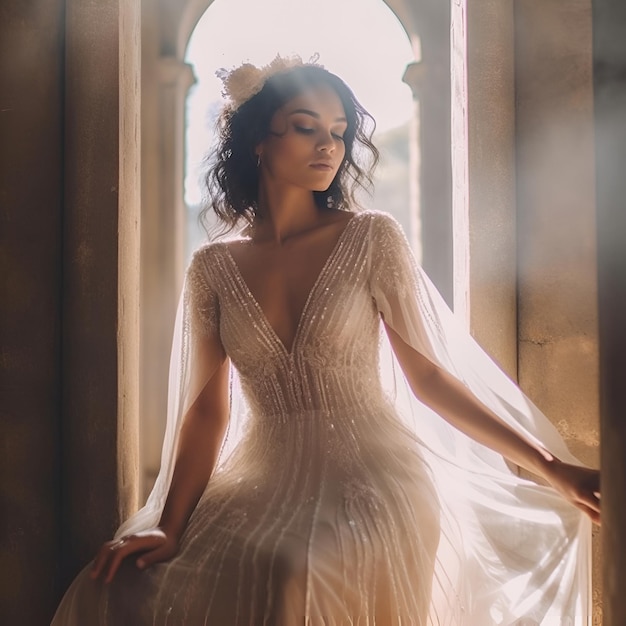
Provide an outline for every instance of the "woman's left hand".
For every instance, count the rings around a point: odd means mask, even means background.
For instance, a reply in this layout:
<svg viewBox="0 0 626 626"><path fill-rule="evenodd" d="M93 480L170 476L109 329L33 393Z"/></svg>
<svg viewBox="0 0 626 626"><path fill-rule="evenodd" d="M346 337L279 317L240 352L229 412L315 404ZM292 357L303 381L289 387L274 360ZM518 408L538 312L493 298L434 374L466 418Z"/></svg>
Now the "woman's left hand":
<svg viewBox="0 0 626 626"><path fill-rule="evenodd" d="M569 501L588 515L595 524L600 525L600 471L593 469L573 465L554 460L550 464L550 468L546 476L549 483Z"/></svg>

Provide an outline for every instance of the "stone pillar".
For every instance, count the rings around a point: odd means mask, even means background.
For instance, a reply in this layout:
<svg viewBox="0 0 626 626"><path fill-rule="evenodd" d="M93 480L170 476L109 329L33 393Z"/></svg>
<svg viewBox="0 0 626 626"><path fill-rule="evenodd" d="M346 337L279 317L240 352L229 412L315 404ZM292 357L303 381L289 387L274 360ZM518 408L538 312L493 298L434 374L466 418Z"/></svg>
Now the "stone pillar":
<svg viewBox="0 0 626 626"><path fill-rule="evenodd" d="M97 3L41 1L3 3L0 24L0 164L2 279L0 284L2 397L1 507L4 526L0 567L3 593L0 608L0 623L36 626L48 623L69 577L93 555L95 548L136 505L137 324L138 210L138 60L139 24L136 1L106 0Z"/></svg>
<svg viewBox="0 0 626 626"><path fill-rule="evenodd" d="M62 545L64 582L91 558L95 550L137 506L138 316L139 60L139 5L137 0L106 0L96 3L68 0L66 4L65 125L65 191L62 325L63 415L62 429L63 475L61 494L63 515Z"/></svg>
<svg viewBox="0 0 626 626"><path fill-rule="evenodd" d="M520 385L557 425L575 454L591 465L597 464L598 444L597 411L597 337L595 303L595 269L590 29L589 2L552 0L546 2L487 0L478 3L467 0L452 3L453 141L455 269L455 308L466 308L472 333L512 377L517 374ZM600 616L597 542L595 550L595 616Z"/></svg>
<svg viewBox="0 0 626 626"><path fill-rule="evenodd" d="M454 240L454 310L465 319L472 334L514 380L517 374L517 357L515 205L515 130L513 0L487 0L480 2L465 1L452 4L452 145Z"/></svg>
<svg viewBox="0 0 626 626"><path fill-rule="evenodd" d="M441 36L432 38L433 43L429 45L422 41L423 60L408 65L402 80L410 86L416 103L416 119L413 124L411 148L413 152L411 162L413 170L411 174L416 180L412 195L416 197L418 209L417 222L413 230L420 235L422 251L422 265L447 302L452 306L452 232L450 108L450 63L448 43L448 27L438 30L436 21L431 27Z"/></svg>
<svg viewBox="0 0 626 626"><path fill-rule="evenodd" d="M0 623L36 626L48 623L60 589L58 577L60 520L61 424L61 321L63 190L63 0L50 0L26 3L21 0L5 0L0 11L0 342L0 439L3 448L0 457L0 515L2 522L0 537Z"/></svg>
<svg viewBox="0 0 626 626"><path fill-rule="evenodd" d="M142 0L142 56L141 79L142 90L141 117L142 130L141 139L141 207L140 330L141 334L140 361L140 502L145 502L147 484L145 466L150 465L152 475L158 471L160 442L156 440L160 432L149 426L155 421L155 412L162 411L158 403L166 379L158 376L154 380L154 369L162 366L163 354L160 358L153 347L155 341L161 347L161 336L168 330L160 324L157 315L161 304L150 291L158 293L160 274L153 269L158 260L160 246L160 217L161 133L159 111L159 4L157 0ZM155 401L154 393L159 397ZM159 416L158 423L163 421Z"/></svg>
<svg viewBox="0 0 626 626"><path fill-rule="evenodd" d="M161 248L161 272L169 272L177 295L181 287L185 260L185 250L187 215L184 201L185 113L187 93L196 80L191 66L173 57L161 57L158 66L159 88L159 126L161 131L160 188L160 210Z"/></svg>
<svg viewBox="0 0 626 626"><path fill-rule="evenodd" d="M593 4L593 41L595 97L594 110L596 125L595 142L597 187L598 275L600 347L600 382L602 451L602 529L603 551L606 556L603 566L604 592L604 626L621 626L626 623L626 504L624 498L626 486L626 248L624 241L626 230L626 178L623 173L626 159L626 6L622 0L595 0Z"/></svg>
<svg viewBox="0 0 626 626"><path fill-rule="evenodd" d="M158 80L157 103L153 106L148 104L152 111L150 121L153 125L144 127L144 141L154 146L158 154L144 154L150 168L142 182L147 195L142 204L142 249L141 258L142 294L141 417L142 465L144 473L143 498L147 494L160 467L160 454L167 412L167 381L173 325L184 272L186 231L187 219L183 187L184 161L185 104L188 91L194 80L192 67L172 57L162 57L152 69L148 68Z"/></svg>
<svg viewBox="0 0 626 626"><path fill-rule="evenodd" d="M519 277L520 377L535 394L536 398L557 422L563 420L568 424L566 433L575 454L581 454L588 461L596 460L598 451L597 412L597 339L596 268L591 21L589 0L551 0L538 4L530 0L516 0L517 73L516 78L518 142L517 146Z"/></svg>
<svg viewBox="0 0 626 626"><path fill-rule="evenodd" d="M592 32L590 0L515 0L517 139L519 383L557 426L573 453L584 463L597 467L599 459L597 290L596 255L593 92L592 73ZM599 542L596 529L594 533L594 623L601 619Z"/></svg>
<svg viewBox="0 0 626 626"><path fill-rule="evenodd" d="M402 79L411 89L413 96L413 105L412 116L409 122L409 202L408 213L409 219L407 236L413 247L417 262L423 265L422 208L421 188L422 190L421 161L422 157L420 121L421 117L419 96L422 70L424 65L420 62L415 62L407 65Z"/></svg>

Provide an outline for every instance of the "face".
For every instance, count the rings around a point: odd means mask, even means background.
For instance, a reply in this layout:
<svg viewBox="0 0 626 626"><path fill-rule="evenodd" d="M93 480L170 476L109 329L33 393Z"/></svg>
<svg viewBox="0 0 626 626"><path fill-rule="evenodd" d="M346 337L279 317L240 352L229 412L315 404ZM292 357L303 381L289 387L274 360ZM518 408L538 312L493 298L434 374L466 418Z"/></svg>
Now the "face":
<svg viewBox="0 0 626 626"><path fill-rule="evenodd" d="M340 98L331 87L321 86L306 90L288 102L275 113L270 123L270 134L257 148L257 153L261 159L261 176L269 183L295 186L311 191L324 191L330 186L345 156L345 148L343 137L347 127L346 115Z"/></svg>

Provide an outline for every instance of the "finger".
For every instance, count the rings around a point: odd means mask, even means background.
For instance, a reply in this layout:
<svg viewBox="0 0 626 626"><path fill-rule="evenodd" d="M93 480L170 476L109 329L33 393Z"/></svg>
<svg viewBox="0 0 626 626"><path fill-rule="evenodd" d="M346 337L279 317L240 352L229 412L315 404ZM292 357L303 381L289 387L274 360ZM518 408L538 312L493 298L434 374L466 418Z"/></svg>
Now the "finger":
<svg viewBox="0 0 626 626"><path fill-rule="evenodd" d="M118 545L113 547L113 552L109 564L107 575L105 579L105 583L110 583L115 575L124 558L134 553L140 552L153 549L162 543L162 538L153 536L133 536L132 539L118 543Z"/></svg>
<svg viewBox="0 0 626 626"><path fill-rule="evenodd" d="M601 524L601 518L599 512L596 511L588 507L582 503L577 503L577 507L587 515L591 519L593 523L597 524L599 527Z"/></svg>
<svg viewBox="0 0 626 626"><path fill-rule="evenodd" d="M141 556L136 562L137 567L140 569L145 569L158 562L169 560L175 553L175 552L170 545L164 545L149 552Z"/></svg>
<svg viewBox="0 0 626 626"><path fill-rule="evenodd" d="M103 581L108 584L112 581L122 561L125 557L133 552L137 541L121 541L110 548L108 563L106 570L106 575Z"/></svg>
<svg viewBox="0 0 626 626"><path fill-rule="evenodd" d="M579 497L579 501L583 503L583 504L597 513L600 513L600 502L598 498L593 494L583 492Z"/></svg>
<svg viewBox="0 0 626 626"><path fill-rule="evenodd" d="M120 542L118 541L109 541L104 544L100 549L94 560L92 568L90 575L94 579L98 577L106 566L107 563L112 553L111 548Z"/></svg>
<svg viewBox="0 0 626 626"><path fill-rule="evenodd" d="M586 506L580 506L579 508L587 514L588 516L595 524L600 525L601 515L600 511L591 508Z"/></svg>

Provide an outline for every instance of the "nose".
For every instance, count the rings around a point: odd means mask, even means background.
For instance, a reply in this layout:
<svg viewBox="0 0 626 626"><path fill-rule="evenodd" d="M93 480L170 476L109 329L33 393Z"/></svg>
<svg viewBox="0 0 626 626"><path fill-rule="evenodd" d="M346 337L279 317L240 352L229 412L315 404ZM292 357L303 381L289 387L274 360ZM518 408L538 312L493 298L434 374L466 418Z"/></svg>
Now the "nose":
<svg viewBox="0 0 626 626"><path fill-rule="evenodd" d="M331 132L327 132L320 135L320 138L318 142L317 149L320 151L332 152L335 148L335 143L332 136Z"/></svg>

